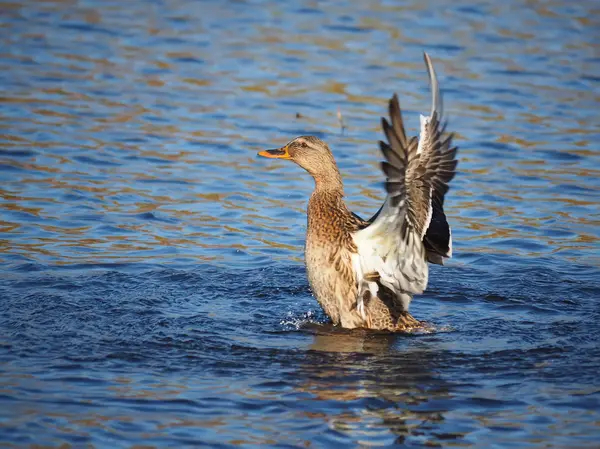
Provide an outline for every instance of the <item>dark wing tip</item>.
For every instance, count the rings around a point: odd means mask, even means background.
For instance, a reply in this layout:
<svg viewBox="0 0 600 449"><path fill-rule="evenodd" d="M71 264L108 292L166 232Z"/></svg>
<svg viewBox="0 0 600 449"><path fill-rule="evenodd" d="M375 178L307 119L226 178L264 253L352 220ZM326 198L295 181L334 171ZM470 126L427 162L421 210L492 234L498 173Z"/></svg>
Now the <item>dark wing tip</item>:
<svg viewBox="0 0 600 449"><path fill-rule="evenodd" d="M390 116L394 115L393 114L393 111L399 110L400 109L399 104L399 99L397 93L393 93L392 97L389 101L389 108Z"/></svg>

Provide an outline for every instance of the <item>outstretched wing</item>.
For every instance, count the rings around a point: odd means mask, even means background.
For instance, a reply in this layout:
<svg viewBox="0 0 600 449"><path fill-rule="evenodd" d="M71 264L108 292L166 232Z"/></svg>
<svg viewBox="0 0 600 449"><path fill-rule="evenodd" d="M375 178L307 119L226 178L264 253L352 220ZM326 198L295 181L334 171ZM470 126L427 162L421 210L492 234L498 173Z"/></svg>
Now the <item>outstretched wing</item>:
<svg viewBox="0 0 600 449"><path fill-rule="evenodd" d="M444 198L444 194L434 196L432 200L432 214L423 240L426 251L427 260L431 263L443 265L444 259L452 256L452 238L451 229L447 221L443 206ZM432 93L432 105L430 118L435 111L440 118L442 111L442 97L440 93L436 74L429 56L425 52L424 57L428 71ZM418 145L417 152L421 154L420 159L425 160L430 156L427 150L424 154L422 149L429 149L433 148L426 135L427 131L425 125L428 118L421 115L421 127L426 129L421 129L421 138ZM404 145L406 141L406 135L402 123L401 110L393 111L390 104L390 117L397 113L399 116L399 125L396 132ZM368 220L361 220L361 229L367 227L376 220L383 208L383 206ZM443 135L445 128L445 124L440 131Z"/></svg>
<svg viewBox="0 0 600 449"><path fill-rule="evenodd" d="M444 170L453 174L445 173L450 176L445 180L446 188L440 185L438 189L434 189L432 200L432 214L430 222L423 240L425 245L428 262L439 264L443 264L443 260L452 256L452 239L451 230L446 218L443 207L444 200L444 196L448 189L447 185L454 175L456 167L456 148L452 148L451 140L453 136L449 135L441 144L445 151L453 150L452 156L453 162L447 161ZM433 65L429 56L425 52L424 57L429 76L432 93L432 103L431 116L436 111L441 121L442 109L442 97L439 90L439 86ZM435 148L428 139L421 139L419 147L422 149L421 156L421 160L428 160L431 156L430 152ZM421 116L421 135L423 136L425 131L427 117ZM440 131L440 135L444 135L445 123Z"/></svg>
<svg viewBox="0 0 600 449"><path fill-rule="evenodd" d="M382 118L382 126L388 142L379 142L385 158L382 168L387 177L385 185L387 197L382 208L370 225L352 235L358 250L354 263L360 287L362 275L374 272L379 274L381 284L391 289L400 297L405 298L401 293L420 293L426 288L428 276L426 250L424 239L431 224L434 207L441 206L450 181L454 175L456 166L456 148L452 146L452 135L444 136L444 129L440 124L440 104L437 82L429 57L425 55L434 94L432 113L427 117L421 116L421 128L420 139L406 137L398 97L394 95L389 104L390 122Z"/></svg>

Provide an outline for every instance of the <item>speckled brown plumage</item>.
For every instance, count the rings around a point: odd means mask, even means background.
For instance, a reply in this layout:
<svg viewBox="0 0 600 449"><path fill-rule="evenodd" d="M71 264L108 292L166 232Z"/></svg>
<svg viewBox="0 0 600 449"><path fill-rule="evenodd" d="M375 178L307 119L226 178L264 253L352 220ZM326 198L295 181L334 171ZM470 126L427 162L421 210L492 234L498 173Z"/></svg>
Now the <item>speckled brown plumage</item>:
<svg viewBox="0 0 600 449"><path fill-rule="evenodd" d="M343 201L343 194L339 189L331 190L323 189L319 185L309 200L307 217L308 217L305 257L309 282L315 295L325 312L335 324L340 324L344 327L359 327L359 316L352 309L356 302L357 289L355 276L351 261L351 254L356 252L351 233L358 229L358 221L347 209Z"/></svg>

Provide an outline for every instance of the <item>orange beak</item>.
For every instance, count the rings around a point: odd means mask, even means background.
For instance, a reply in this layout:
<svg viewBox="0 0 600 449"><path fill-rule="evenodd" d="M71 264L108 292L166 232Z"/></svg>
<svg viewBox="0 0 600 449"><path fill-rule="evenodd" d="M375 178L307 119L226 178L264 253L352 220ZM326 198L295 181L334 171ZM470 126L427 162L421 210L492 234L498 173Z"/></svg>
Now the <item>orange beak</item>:
<svg viewBox="0 0 600 449"><path fill-rule="evenodd" d="M267 150L261 151L257 154L260 156L268 158L288 159L292 159L288 151L288 147L286 146L278 149Z"/></svg>

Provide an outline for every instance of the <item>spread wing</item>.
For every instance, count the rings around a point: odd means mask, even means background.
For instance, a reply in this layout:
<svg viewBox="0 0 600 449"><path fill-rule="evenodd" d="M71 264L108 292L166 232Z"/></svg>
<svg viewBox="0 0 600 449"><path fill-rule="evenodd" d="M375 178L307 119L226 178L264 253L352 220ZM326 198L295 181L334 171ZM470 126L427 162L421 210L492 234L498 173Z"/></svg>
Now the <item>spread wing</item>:
<svg viewBox="0 0 600 449"><path fill-rule="evenodd" d="M444 201L444 196L448 189L447 184L451 179L453 175L446 181L446 187L440 186L440 190L434 190L434 194L432 198L432 214L431 219L423 240L426 250L427 258L430 263L443 264L443 260L452 256L452 239L451 230L446 218L443 207ZM441 121L442 109L442 97L440 94L436 73L430 58L425 52L424 57L430 79L432 94L432 103L431 116L436 111L439 115ZM424 160L431 157L430 152L434 147L428 140L424 139L420 142L420 147L424 150L421 154L421 158ZM452 149L451 140L447 142L443 142L442 146L447 145L447 150ZM445 169L453 171L456 169L456 160L453 166L448 165ZM445 123L439 133L443 135L445 130ZM424 121L424 117L421 117L421 126L423 129ZM456 149L454 149L453 159L456 154ZM425 131L421 129L421 136ZM452 134L447 137L452 139Z"/></svg>
<svg viewBox="0 0 600 449"><path fill-rule="evenodd" d="M426 287L428 278L427 255L427 234L434 216L439 220L445 194L448 190L448 183L454 176L457 162L455 158L457 148L452 146L452 135L444 135L444 128L440 123L441 104L436 76L429 58L425 53L425 58L433 91L433 105L431 114L427 117L421 116L420 138L406 138L398 97L394 95L389 104L390 122L382 118L382 126L388 142L379 142L385 158L382 168L387 177L385 185L387 197L381 209L368 226L354 233L353 237L358 250L354 263L359 287L364 274L375 272L379 274L381 283L397 294L399 298L410 298L411 293L421 293ZM442 243L440 253L448 254Z"/></svg>
<svg viewBox="0 0 600 449"><path fill-rule="evenodd" d="M432 200L432 215L423 240L426 251L427 259L430 263L443 265L444 259L452 256L452 238L451 229L448 223L443 207L444 195L436 195ZM432 108L431 113L436 112L441 116L442 106L442 98L439 91L439 87L436 74L429 56L425 53L424 57L428 69L432 91ZM383 208L383 204L378 211L368 220L361 220L361 228L365 228L375 221ZM419 153L424 148L433 148L430 144L421 138L418 148ZM398 134L406 143L406 137L403 127L399 127ZM421 158L426 159L429 155L428 153L422 154ZM401 113L399 109L396 113L400 114L400 123L401 121ZM390 107L390 116L394 115L393 114ZM445 129L445 124L441 131L443 133ZM427 131L423 129L421 135Z"/></svg>

